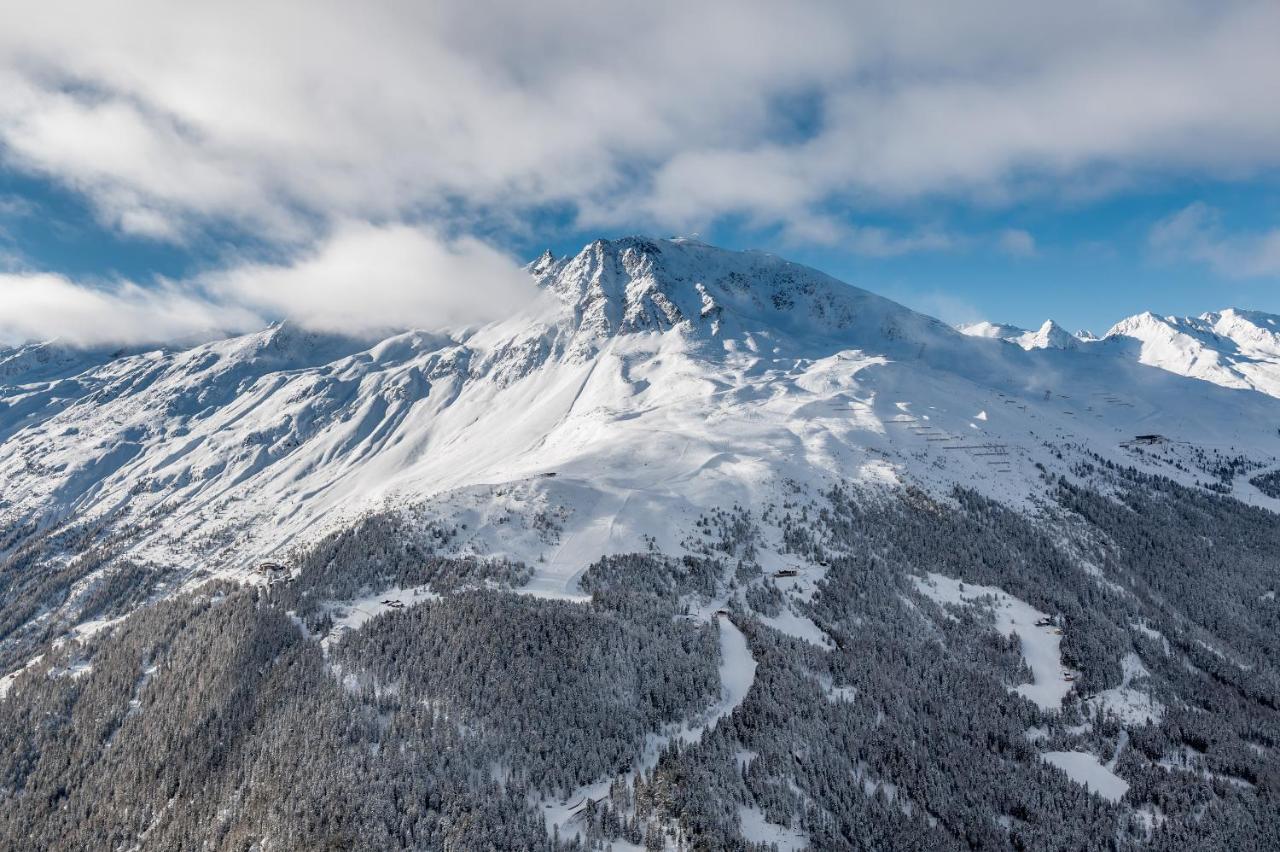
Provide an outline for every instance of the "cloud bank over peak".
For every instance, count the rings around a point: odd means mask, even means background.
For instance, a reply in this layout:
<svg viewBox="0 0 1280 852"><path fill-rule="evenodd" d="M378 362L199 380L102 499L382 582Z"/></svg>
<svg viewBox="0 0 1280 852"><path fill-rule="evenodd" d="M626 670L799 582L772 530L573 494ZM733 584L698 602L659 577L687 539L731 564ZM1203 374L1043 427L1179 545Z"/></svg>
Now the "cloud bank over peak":
<svg viewBox="0 0 1280 852"><path fill-rule="evenodd" d="M448 241L429 231L402 225L378 226L349 222L340 227L318 250L287 265L249 264L213 274L204 281L206 287L225 301L247 305L268 315L288 317L308 327L325 331L384 331L407 328L445 328L471 325L502 317L537 294L529 277L511 258L475 238L464 237Z"/></svg>
<svg viewBox="0 0 1280 852"><path fill-rule="evenodd" d="M129 281L95 284L73 281L61 275L17 272L0 275L0 344L56 339L78 346L136 345L194 341L259 328L274 319L288 319L310 329L349 334L376 333L410 328L449 329L499 319L537 295L531 279L512 258L473 238L446 239L433 231L401 225L378 226L346 222L311 250L286 263L243 263L183 281L144 286Z"/></svg>
<svg viewBox="0 0 1280 852"><path fill-rule="evenodd" d="M54 339L76 346L97 346L198 340L262 325L262 317L238 306L218 304L173 286L142 287L129 281L101 287L73 281L63 276L45 273L0 273L0 345Z"/></svg>

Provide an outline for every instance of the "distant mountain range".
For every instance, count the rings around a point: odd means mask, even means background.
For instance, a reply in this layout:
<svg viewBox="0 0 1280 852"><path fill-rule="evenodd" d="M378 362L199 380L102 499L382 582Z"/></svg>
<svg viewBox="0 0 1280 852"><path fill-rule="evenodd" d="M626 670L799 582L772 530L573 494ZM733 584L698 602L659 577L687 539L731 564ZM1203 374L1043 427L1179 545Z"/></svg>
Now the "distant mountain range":
<svg viewBox="0 0 1280 852"><path fill-rule="evenodd" d="M960 326L959 330L968 335L1002 339L1028 349L1073 349L1084 343L1124 349L1135 354L1140 363L1232 388L1249 388L1273 396L1280 395L1280 317L1264 313L1230 308L1194 317L1161 317L1148 311L1117 322L1101 339L1083 331L1071 335L1050 319L1036 332L985 322Z"/></svg>

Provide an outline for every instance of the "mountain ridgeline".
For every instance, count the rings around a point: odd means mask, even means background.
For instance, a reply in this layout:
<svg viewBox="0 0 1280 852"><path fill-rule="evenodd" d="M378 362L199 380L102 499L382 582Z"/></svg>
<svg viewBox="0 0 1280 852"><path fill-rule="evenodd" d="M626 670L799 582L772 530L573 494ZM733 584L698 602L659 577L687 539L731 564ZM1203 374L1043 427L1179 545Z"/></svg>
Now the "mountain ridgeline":
<svg viewBox="0 0 1280 852"><path fill-rule="evenodd" d="M1280 433L1280 345L1271 316L1235 310L1184 320L1142 314L1100 337L986 324L960 330L771 254L727 252L692 240L597 240L570 258L545 254L528 267L532 299L517 314L487 326L356 339L280 324L259 333L178 349L83 351L49 342L0 351L0 849L275 849L1148 850L1280 849Z"/></svg>

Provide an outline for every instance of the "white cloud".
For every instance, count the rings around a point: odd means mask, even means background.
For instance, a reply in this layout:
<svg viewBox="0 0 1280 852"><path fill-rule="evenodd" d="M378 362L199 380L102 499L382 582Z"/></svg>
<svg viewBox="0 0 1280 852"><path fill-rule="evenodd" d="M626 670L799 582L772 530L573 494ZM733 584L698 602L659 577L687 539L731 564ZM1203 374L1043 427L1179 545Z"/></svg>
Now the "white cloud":
<svg viewBox="0 0 1280 852"><path fill-rule="evenodd" d="M863 210L938 196L1001 201L1034 192L1061 192L1169 171L1243 176L1280 164L1280 111L1267 108L1280 81L1280 6L1270 0L1212 3L1195 0L1090 0L1053 6L1006 0L967 3L720 0L583 9L580 2L473 4L446 2L298 0L196 4L149 0L94 3L48 0L11 9L0 32L0 146L9 164L54 178L86 194L111 226L156 238L181 239L205 219L234 219L272 238L301 244L336 221L359 219L515 217L545 202L575 205L586 223L682 229L732 214L765 226L813 215L834 198ZM813 105L811 119L792 127L792 111L777 108L796 96Z"/></svg>
<svg viewBox="0 0 1280 852"><path fill-rule="evenodd" d="M338 332L368 332L415 328L438 329L479 323L504 316L537 295L531 279L512 259L472 237L448 241L431 232L400 225L381 227L349 222L338 229L318 250L286 265L249 264L206 277L205 287L224 301L247 305L268 315L290 318L310 328Z"/></svg>
<svg viewBox="0 0 1280 852"><path fill-rule="evenodd" d="M509 257L472 238L447 240L430 231L397 225L380 227L357 223L341 226L315 249L283 264L244 264L189 280L144 287L127 281L94 286L51 274L27 272L0 274L0 343L58 338L79 346L186 342L260 328L272 319L287 319L316 330L355 334L415 328L435 330L461 327L501 318L538 294L530 278Z"/></svg>
<svg viewBox="0 0 1280 852"><path fill-rule="evenodd" d="M263 325L263 318L238 306L218 304L173 286L140 287L127 281L104 287L89 286L58 275L34 273L0 274L0 342L11 344L34 340L60 339L74 345L87 346L188 341L210 338L229 331L242 331Z"/></svg>
<svg viewBox="0 0 1280 852"><path fill-rule="evenodd" d="M1149 237L1150 246L1166 260L1188 260L1206 264L1221 274L1238 278L1280 276L1280 228L1250 233L1230 233L1223 227L1221 212L1201 202L1195 202L1153 225Z"/></svg>

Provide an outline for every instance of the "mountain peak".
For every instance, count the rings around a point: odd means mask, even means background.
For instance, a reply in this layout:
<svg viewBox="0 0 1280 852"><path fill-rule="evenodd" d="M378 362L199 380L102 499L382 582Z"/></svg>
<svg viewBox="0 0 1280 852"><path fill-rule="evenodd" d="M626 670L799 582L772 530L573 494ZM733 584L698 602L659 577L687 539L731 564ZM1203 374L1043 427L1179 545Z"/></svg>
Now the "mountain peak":
<svg viewBox="0 0 1280 852"><path fill-rule="evenodd" d="M1025 339L1022 344L1025 349L1073 349L1079 346L1082 341L1051 319L1044 322L1039 330Z"/></svg>
<svg viewBox="0 0 1280 852"><path fill-rule="evenodd" d="M526 265L525 269L532 275L536 277L543 274L555 265L557 259L551 250L548 247L537 259Z"/></svg>
<svg viewBox="0 0 1280 852"><path fill-rule="evenodd" d="M1071 334L1050 318L1035 332L1011 325L994 323L985 321L959 326L958 330L962 333L971 336L999 339L1015 344L1026 350L1039 349L1075 349L1084 339Z"/></svg>
<svg viewBox="0 0 1280 852"><path fill-rule="evenodd" d="M1112 326L1103 337L1108 338L1116 336L1132 336L1136 332L1153 329L1169 327L1171 318L1164 318L1149 310L1146 310L1121 320Z"/></svg>
<svg viewBox="0 0 1280 852"><path fill-rule="evenodd" d="M951 334L943 325L889 300L843 283L818 271L763 252L726 250L689 238L662 239L634 236L593 241L571 258L540 260L530 267L539 286L557 295L573 312L578 331L594 339L629 333L663 332L676 329L701 338L737 337L750 331L812 339L872 335L888 340L917 339L922 335Z"/></svg>

